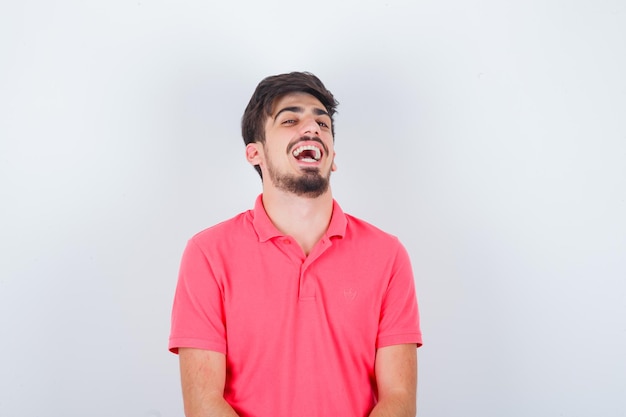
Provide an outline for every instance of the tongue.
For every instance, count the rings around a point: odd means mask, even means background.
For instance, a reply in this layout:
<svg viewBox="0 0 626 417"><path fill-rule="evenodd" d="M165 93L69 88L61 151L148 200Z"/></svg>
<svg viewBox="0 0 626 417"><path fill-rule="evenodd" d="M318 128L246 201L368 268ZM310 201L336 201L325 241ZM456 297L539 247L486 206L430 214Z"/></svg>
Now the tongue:
<svg viewBox="0 0 626 417"><path fill-rule="evenodd" d="M297 159L300 160L307 160L308 162L315 161L315 152L310 150L305 150L298 155Z"/></svg>

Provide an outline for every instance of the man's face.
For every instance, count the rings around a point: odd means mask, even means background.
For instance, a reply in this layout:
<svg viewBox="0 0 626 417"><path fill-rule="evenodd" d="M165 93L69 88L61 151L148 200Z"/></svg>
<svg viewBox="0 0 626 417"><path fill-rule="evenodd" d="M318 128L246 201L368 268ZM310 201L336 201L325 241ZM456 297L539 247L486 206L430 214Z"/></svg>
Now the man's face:
<svg viewBox="0 0 626 417"><path fill-rule="evenodd" d="M334 159L335 154L331 126L331 119L325 108L317 98L305 93L294 93L279 98L274 104L271 115L267 119L265 125L265 144L253 143L248 145L246 150L249 162L260 165L266 185L298 195L310 197L317 197L328 190L330 173L335 170Z"/></svg>

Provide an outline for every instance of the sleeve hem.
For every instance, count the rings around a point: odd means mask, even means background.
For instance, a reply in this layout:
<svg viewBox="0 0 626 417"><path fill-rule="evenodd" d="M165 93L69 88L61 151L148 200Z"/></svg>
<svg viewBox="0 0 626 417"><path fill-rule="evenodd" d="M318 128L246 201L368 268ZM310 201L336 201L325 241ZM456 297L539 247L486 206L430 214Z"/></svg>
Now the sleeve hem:
<svg viewBox="0 0 626 417"><path fill-rule="evenodd" d="M422 337L421 333L413 332L409 333L406 333L383 336L379 337L376 344L376 349L392 345L401 344L411 343L415 343L418 347L422 346Z"/></svg>
<svg viewBox="0 0 626 417"><path fill-rule="evenodd" d="M215 351L220 353L227 354L226 343L207 340L203 339L189 338L178 337L180 338L170 338L169 343L169 351L175 354L178 354L178 348L192 348Z"/></svg>

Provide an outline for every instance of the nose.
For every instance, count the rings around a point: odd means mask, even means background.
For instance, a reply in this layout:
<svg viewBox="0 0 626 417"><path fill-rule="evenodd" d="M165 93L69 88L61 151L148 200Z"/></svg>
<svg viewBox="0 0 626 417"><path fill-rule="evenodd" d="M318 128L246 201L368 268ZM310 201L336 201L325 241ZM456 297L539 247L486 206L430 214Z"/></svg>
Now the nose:
<svg viewBox="0 0 626 417"><path fill-rule="evenodd" d="M302 126L302 133L303 135L308 133L308 134L312 135L319 136L320 131L320 127L316 120L314 118L310 117L303 121Z"/></svg>

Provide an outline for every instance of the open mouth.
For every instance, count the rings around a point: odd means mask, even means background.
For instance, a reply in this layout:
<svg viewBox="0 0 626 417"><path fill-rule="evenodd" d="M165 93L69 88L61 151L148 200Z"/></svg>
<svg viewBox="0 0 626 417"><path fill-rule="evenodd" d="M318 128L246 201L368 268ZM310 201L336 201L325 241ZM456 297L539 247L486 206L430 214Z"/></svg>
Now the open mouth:
<svg viewBox="0 0 626 417"><path fill-rule="evenodd" d="M316 146L312 145L305 145L296 147L291 154L299 161L312 163L317 162L321 159L322 155L321 149Z"/></svg>

